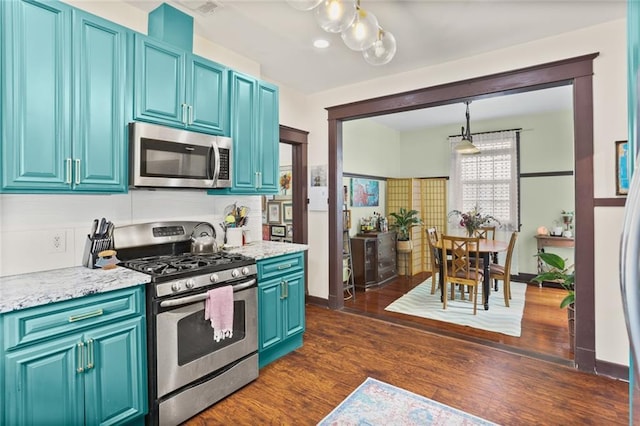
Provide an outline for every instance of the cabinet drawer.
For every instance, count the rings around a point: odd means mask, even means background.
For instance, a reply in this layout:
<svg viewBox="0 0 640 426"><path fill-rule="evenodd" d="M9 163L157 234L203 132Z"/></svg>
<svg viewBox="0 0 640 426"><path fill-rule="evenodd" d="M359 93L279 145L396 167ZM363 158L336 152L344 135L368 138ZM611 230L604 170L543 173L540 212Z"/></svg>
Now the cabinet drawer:
<svg viewBox="0 0 640 426"><path fill-rule="evenodd" d="M6 314L4 320L5 349L10 349L37 342L97 325L134 316L144 315L145 311L144 306L143 287L138 286L121 290L99 294L27 309Z"/></svg>
<svg viewBox="0 0 640 426"><path fill-rule="evenodd" d="M394 266L378 270L378 282L381 282L393 277L396 276L397 272L395 266Z"/></svg>
<svg viewBox="0 0 640 426"><path fill-rule="evenodd" d="M295 272L302 271L304 267L304 251L292 254L288 254L257 261L259 283L264 280Z"/></svg>

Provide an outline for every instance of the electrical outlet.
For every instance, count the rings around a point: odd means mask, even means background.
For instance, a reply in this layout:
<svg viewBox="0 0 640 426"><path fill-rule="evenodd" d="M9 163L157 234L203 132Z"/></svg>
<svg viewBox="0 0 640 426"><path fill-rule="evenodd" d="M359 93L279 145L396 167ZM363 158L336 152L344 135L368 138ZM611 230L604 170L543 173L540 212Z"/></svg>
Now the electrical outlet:
<svg viewBox="0 0 640 426"><path fill-rule="evenodd" d="M66 231L52 231L49 235L49 253L64 253L66 250Z"/></svg>

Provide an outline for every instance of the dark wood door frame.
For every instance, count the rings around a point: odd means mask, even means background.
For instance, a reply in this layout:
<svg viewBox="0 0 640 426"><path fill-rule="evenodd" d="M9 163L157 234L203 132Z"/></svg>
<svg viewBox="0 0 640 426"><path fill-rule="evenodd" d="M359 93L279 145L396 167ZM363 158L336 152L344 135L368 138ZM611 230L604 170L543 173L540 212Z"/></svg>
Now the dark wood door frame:
<svg viewBox="0 0 640 426"><path fill-rule="evenodd" d="M343 308L342 263L342 193L343 189L342 134L342 123L346 121L411 110L431 107L477 99L573 84L575 187L575 205L579 207L575 230L575 246L576 280L580 289L576 293L576 336L575 365L582 371L595 372L594 233L593 140L593 61L599 53L582 56L501 73L345 104L328 108L329 189L329 307L333 309Z"/></svg>
<svg viewBox="0 0 640 426"><path fill-rule="evenodd" d="M291 145L292 151L292 165L293 187L292 197L293 211L293 219L292 223L294 231L293 238L293 243L308 244L308 191L307 187L308 183L308 162L307 158L308 146L308 131L301 130L282 125L279 125L279 138L281 143ZM308 294L308 263L307 256L305 256L305 294Z"/></svg>

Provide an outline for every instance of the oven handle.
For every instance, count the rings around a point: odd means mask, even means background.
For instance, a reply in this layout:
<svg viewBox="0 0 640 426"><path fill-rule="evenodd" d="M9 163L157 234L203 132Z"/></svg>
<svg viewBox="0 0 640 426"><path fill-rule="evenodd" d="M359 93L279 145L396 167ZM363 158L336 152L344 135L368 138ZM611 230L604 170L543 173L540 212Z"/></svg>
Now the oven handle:
<svg viewBox="0 0 640 426"><path fill-rule="evenodd" d="M207 299L207 293L205 293L189 296L181 298L161 301L160 304L161 307L171 307L190 303L205 300ZM233 286L233 291L237 292L253 286L256 284L256 279L252 279L250 280Z"/></svg>

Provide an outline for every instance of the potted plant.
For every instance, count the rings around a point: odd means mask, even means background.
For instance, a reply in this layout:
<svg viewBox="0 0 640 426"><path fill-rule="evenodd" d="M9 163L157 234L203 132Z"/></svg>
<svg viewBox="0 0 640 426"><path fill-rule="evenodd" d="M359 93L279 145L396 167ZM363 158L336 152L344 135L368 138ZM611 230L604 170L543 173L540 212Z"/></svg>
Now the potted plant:
<svg viewBox="0 0 640 426"><path fill-rule="evenodd" d="M560 303L560 308L567 307L568 322L570 337L570 348L572 352L574 351L575 321L575 273L573 265L567 266L565 260L559 256L553 253L540 252L536 255L547 265L548 270L540 274L533 278L534 281L540 284L544 281L559 283L568 293Z"/></svg>
<svg viewBox="0 0 640 426"><path fill-rule="evenodd" d="M397 250L400 252L408 252L412 250L412 246L410 238L410 230L415 226L422 225L422 221L418 216L418 211L412 209L408 210L403 207L397 213L395 212L390 213L390 216L394 218L395 222L393 226L396 230L397 234Z"/></svg>

